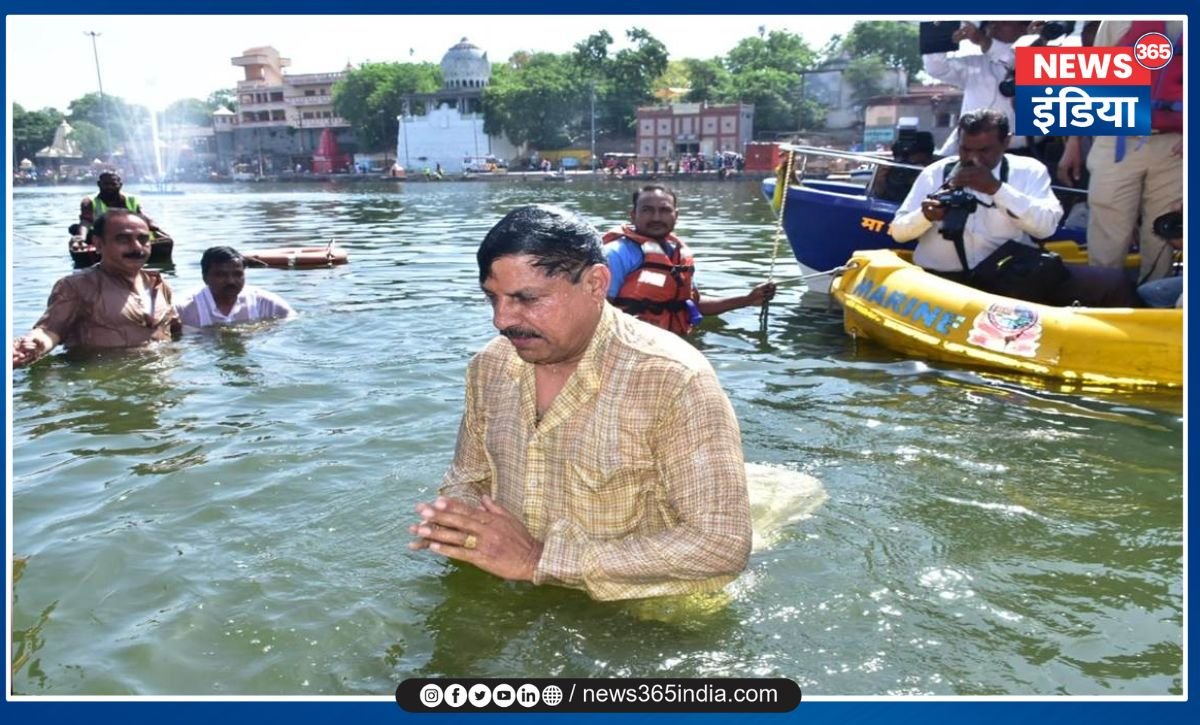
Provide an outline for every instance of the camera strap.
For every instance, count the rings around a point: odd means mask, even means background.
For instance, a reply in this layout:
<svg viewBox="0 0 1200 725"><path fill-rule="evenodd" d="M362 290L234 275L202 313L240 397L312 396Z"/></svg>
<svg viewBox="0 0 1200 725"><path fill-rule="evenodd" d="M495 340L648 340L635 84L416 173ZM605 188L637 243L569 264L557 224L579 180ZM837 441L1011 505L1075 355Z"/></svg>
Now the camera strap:
<svg viewBox="0 0 1200 725"><path fill-rule="evenodd" d="M971 269L967 261L964 242L963 235L958 235L952 240L961 265L964 272L970 272ZM943 168L943 187L947 184L949 179L958 163L957 157ZM1000 168L1000 181L1002 184L1007 182L1009 170L1007 155L1003 155Z"/></svg>

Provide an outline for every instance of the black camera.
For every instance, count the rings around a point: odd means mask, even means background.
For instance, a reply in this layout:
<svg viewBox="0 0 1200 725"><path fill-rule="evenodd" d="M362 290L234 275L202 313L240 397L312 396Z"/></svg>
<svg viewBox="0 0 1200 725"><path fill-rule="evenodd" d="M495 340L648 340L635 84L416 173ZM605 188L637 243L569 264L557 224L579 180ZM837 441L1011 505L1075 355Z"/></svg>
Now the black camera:
<svg viewBox="0 0 1200 725"><path fill-rule="evenodd" d="M1182 239L1183 235L1183 215L1181 211L1166 212L1153 220L1153 231L1155 235L1165 240Z"/></svg>
<svg viewBox="0 0 1200 725"><path fill-rule="evenodd" d="M958 41L954 40L953 36L961 26L961 21L956 20L952 21L923 21L918 24L918 44L920 54L943 53L956 51L959 47Z"/></svg>
<svg viewBox="0 0 1200 725"><path fill-rule="evenodd" d="M1039 33L1039 37L1046 42L1054 41L1073 32L1075 27L1075 21L1048 21L1043 24Z"/></svg>
<svg viewBox="0 0 1200 725"><path fill-rule="evenodd" d="M951 241L961 240L964 232L967 219L978 208L978 201L977 197L965 189L957 188L952 188L939 191L929 197L940 204L946 211L941 223L940 233L945 238Z"/></svg>

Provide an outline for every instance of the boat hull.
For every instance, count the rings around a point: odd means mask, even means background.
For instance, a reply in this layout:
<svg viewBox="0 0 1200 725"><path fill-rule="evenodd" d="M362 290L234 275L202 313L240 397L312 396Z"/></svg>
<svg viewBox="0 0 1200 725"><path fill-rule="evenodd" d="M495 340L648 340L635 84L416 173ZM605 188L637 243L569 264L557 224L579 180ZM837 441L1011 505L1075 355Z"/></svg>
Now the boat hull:
<svg viewBox="0 0 1200 725"><path fill-rule="evenodd" d="M1181 309L1113 309L1045 306L993 295L932 275L886 250L856 251L851 260L851 269L832 282L831 293L843 307L845 332L856 338L866 338L895 351L918 358L1056 379L1088 387L1121 388L1177 388L1183 385L1183 315Z"/></svg>

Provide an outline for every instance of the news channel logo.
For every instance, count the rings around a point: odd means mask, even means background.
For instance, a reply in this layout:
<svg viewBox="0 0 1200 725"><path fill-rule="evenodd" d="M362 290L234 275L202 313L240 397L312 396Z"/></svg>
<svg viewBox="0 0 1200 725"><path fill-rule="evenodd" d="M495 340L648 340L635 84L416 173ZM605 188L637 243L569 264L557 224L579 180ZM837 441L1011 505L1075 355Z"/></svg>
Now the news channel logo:
<svg viewBox="0 0 1200 725"><path fill-rule="evenodd" d="M1142 35L1131 47L1021 47L1016 49L1015 98L1016 134L1026 136L1141 136L1150 134L1153 108L1151 94L1152 72L1164 69L1174 57L1174 45L1163 33L1152 32Z"/></svg>

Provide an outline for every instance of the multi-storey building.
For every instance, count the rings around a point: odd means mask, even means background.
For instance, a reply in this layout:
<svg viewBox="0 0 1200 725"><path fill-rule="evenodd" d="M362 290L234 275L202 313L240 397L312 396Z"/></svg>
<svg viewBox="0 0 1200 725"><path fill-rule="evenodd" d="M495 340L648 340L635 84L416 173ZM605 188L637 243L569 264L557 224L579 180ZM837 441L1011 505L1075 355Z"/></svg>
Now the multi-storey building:
<svg viewBox="0 0 1200 725"><path fill-rule="evenodd" d="M289 75L283 71L292 63L271 46L248 48L242 55L231 59L233 65L244 69L244 78L237 83L235 113L213 125L217 135L217 151L220 164L225 171L235 165L248 166L260 174L312 169L312 156L318 149L321 133L326 129L332 129L341 151L352 151L356 143L348 122L333 111L332 85L345 76L347 70L332 72Z"/></svg>
<svg viewBox="0 0 1200 725"><path fill-rule="evenodd" d="M746 143L752 139L754 107L750 104L736 104L715 106L699 103L679 103L663 106L637 108L637 156L645 160L657 159L665 160L698 154L709 157L716 153L727 152L742 153Z"/></svg>

